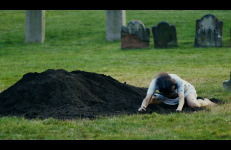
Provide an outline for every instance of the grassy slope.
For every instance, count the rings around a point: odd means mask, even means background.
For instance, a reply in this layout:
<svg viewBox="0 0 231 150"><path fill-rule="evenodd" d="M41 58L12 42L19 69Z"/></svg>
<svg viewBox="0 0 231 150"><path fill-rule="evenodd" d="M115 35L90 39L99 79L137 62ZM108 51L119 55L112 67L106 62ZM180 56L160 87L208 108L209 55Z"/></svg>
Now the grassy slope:
<svg viewBox="0 0 231 150"><path fill-rule="evenodd" d="M164 71L177 74L195 86L199 96L212 98L214 97L229 102L231 97L230 92L222 91L222 82L229 79L230 65L230 47L214 48L194 48L195 22L206 14L213 14L224 22L223 37L223 46L229 46L230 42L229 25L231 23L230 14L231 11L214 10L190 11L143 10L126 10L126 17L127 23L131 20L141 20L145 26L151 28L162 20L176 25L179 48L165 49L154 49L153 36L151 32L151 40L149 49L137 50L120 50L120 41L108 42L105 39L106 35L105 22L105 10L79 11L56 11L52 10L46 11L46 35L44 44L24 44L25 24L25 11L21 10L7 11L0 10L0 60L1 64L0 71L0 92L6 89L22 78L25 73L32 72L41 72L51 68L56 69L62 68L69 71L77 70L81 70L100 73L109 75L122 82L141 87L148 87L151 80L157 72ZM155 114L149 115L140 115L117 117L100 118L94 121L83 120L59 121L53 119L41 120L26 120L22 118L16 118L4 117L0 118L0 139L230 139L231 135L230 126L231 125L230 110L231 105L228 103L224 105L214 108L209 112L197 112L193 114L185 114L159 115Z"/></svg>

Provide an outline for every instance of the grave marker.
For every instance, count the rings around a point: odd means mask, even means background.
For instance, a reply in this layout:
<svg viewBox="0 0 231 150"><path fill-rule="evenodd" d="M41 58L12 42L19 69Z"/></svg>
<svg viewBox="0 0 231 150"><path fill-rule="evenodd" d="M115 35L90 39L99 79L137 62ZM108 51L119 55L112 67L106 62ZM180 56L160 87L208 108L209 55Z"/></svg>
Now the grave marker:
<svg viewBox="0 0 231 150"><path fill-rule="evenodd" d="M217 17L211 14L207 14L200 19L202 20L198 19L196 21L196 26L195 43L194 47L222 47L222 43L223 27L223 21L219 21Z"/></svg>
<svg viewBox="0 0 231 150"><path fill-rule="evenodd" d="M231 91L231 70L230 72L230 80L227 80L223 82L223 88L225 91L225 89L229 91Z"/></svg>
<svg viewBox="0 0 231 150"><path fill-rule="evenodd" d="M150 28L145 28L144 24L139 20L133 20L128 23L127 28L126 26L122 26L121 29L121 49L125 49L140 48L149 48L150 44Z"/></svg>
<svg viewBox="0 0 231 150"><path fill-rule="evenodd" d="M109 41L120 40L121 38L121 26L126 25L125 10L106 10L106 40Z"/></svg>
<svg viewBox="0 0 231 150"><path fill-rule="evenodd" d="M43 43L45 38L45 10L26 10L25 28L25 43L36 42Z"/></svg>
<svg viewBox="0 0 231 150"><path fill-rule="evenodd" d="M231 46L231 28L230 30L230 48Z"/></svg>
<svg viewBox="0 0 231 150"><path fill-rule="evenodd" d="M175 25L171 25L170 27L170 24L168 22L162 21L163 22L159 22L157 26L153 26L152 29L154 41L155 48L162 48L177 47L178 45L176 32L176 28Z"/></svg>

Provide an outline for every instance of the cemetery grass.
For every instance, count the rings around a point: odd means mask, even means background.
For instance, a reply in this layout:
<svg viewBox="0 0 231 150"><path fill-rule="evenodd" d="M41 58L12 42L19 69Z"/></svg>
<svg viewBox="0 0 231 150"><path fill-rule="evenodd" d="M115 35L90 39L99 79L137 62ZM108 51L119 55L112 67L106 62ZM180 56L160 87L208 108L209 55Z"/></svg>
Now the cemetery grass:
<svg viewBox="0 0 231 150"><path fill-rule="evenodd" d="M120 41L108 42L105 39L105 11L101 10L83 11L46 11L46 36L44 44L24 44L24 39L25 11L19 10L11 11L9 10L5 11L1 10L0 13L0 61L1 65L0 70L0 92L8 88L21 79L23 75L29 72L42 72L48 69L64 69L68 71L79 70L104 74L109 75L121 82L140 87L148 87L150 82L159 71L163 71L176 74L194 85L199 96L204 97L221 99L226 103L203 111L191 113L174 113L167 115L152 113L154 114L143 114L103 117L100 116L94 120L83 119L63 120L58 120L50 118L44 120L36 119L28 120L21 117L0 117L0 139L45 140L60 139L64 140L75 139L117 140L124 139L139 139L143 140L147 139L182 140L186 139L195 140L216 140L231 139L231 107L230 100L231 96L230 92L223 91L222 86L222 82L229 79L230 68L231 62L230 58L229 35L229 27L226 25L231 23L229 17L230 11L208 11L161 11L127 10L126 15L127 24L131 19L141 20L146 27L151 27L161 21L167 21L171 24L175 24L177 28L177 33L179 48L163 49L154 49L152 34L151 35L150 48L139 50L135 49L127 50L120 50ZM195 20L209 13L216 15L220 20L224 21L223 38L223 48L194 48L195 24Z"/></svg>

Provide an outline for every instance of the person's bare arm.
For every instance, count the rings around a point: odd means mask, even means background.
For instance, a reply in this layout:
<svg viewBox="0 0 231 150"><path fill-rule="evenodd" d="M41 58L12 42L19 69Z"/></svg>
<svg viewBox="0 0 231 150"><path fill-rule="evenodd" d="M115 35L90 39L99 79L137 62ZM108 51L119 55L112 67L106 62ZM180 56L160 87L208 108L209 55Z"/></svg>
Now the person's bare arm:
<svg viewBox="0 0 231 150"><path fill-rule="evenodd" d="M153 94L147 94L141 105L141 107L137 110L139 111L146 110L147 106L149 105Z"/></svg>
<svg viewBox="0 0 231 150"><path fill-rule="evenodd" d="M146 110L147 106L150 104L154 91L155 93L156 88L155 83L156 85L156 78L152 80L150 84L148 89L147 94L141 105L141 107L137 110L139 111Z"/></svg>
<svg viewBox="0 0 231 150"><path fill-rule="evenodd" d="M176 111L182 111L182 110L184 103L184 93L180 93L178 94L179 96L179 103L177 108Z"/></svg>

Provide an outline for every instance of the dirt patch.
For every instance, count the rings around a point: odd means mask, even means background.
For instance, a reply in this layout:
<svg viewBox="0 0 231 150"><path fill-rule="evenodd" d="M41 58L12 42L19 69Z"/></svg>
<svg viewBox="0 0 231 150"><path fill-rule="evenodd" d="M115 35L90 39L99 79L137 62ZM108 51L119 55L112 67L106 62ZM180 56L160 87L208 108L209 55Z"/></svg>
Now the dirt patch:
<svg viewBox="0 0 231 150"><path fill-rule="evenodd" d="M69 72L62 69L55 70L49 69L41 73L27 73L17 82L6 90L0 93L0 116L23 116L30 119L37 117L43 119L51 117L58 119L88 118L92 119L100 115L105 116L127 114L136 114L138 109L140 106L142 101L146 95L147 88L136 87L125 83L122 83L109 76L102 74L80 71L81 70ZM150 105L145 113L150 113L154 112L159 113L166 113L175 112L177 106L171 106L163 104L159 105ZM193 112L198 110L202 110L205 108L195 108L183 107L183 112ZM215 98L211 100L217 103L222 103L222 101Z"/></svg>

